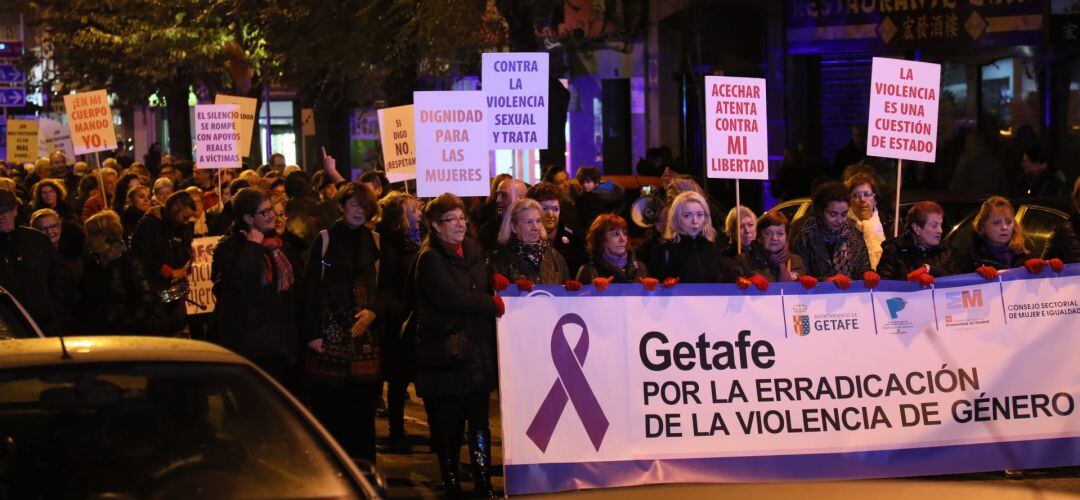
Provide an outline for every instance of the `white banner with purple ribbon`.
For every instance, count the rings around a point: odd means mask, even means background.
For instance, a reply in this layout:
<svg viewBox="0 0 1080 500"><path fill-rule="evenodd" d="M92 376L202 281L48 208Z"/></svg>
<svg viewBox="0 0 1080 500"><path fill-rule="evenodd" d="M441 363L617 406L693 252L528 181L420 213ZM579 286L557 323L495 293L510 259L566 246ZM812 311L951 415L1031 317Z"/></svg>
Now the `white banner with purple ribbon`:
<svg viewBox="0 0 1080 500"><path fill-rule="evenodd" d="M767 291L739 290L733 285L680 285L648 291L641 285L612 285L601 293L588 286L574 293L543 285L528 294L513 287L502 292L507 312L498 322L498 333L506 493L522 494L667 482L747 482L892 477L1080 465L1080 425L1076 405L1080 383L1076 321L1080 320L1080 265L1070 265L1060 274L1047 269L1036 277L1021 269L1002 272L998 280L988 282L975 275L939 278L933 288L921 289L913 283L884 281L873 291L856 282L846 291L826 282L807 292L797 284L772 284Z"/></svg>

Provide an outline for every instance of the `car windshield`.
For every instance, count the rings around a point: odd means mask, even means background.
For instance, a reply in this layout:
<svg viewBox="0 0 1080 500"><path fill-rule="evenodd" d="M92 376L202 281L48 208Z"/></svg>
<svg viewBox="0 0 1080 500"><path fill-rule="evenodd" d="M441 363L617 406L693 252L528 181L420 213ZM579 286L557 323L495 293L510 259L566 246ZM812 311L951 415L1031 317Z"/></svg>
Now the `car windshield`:
<svg viewBox="0 0 1080 500"><path fill-rule="evenodd" d="M361 498L357 484L301 415L251 368L239 365L182 363L126 363L13 369L0 372L0 497L15 498Z"/></svg>

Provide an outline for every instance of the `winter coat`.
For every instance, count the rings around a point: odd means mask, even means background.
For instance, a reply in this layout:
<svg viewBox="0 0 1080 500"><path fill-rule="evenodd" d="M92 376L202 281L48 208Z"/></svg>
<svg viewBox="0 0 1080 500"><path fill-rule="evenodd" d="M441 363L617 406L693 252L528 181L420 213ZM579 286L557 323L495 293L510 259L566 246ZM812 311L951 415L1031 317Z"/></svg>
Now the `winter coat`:
<svg viewBox="0 0 1080 500"><path fill-rule="evenodd" d="M1044 249L1042 258L1047 259L1059 258L1066 263L1073 263L1080 262L1080 213L1072 216L1069 220L1055 227Z"/></svg>
<svg viewBox="0 0 1080 500"><path fill-rule="evenodd" d="M614 283L636 283L642 278L648 277L648 270L645 264L638 260L633 251L628 251L627 256L627 264L623 267L619 267L601 254L591 254L585 264L581 266L575 279L584 284L588 285L597 277L607 278L612 277Z"/></svg>
<svg viewBox="0 0 1080 500"><path fill-rule="evenodd" d="M780 268L769 259L769 253L758 241L752 241L748 251L744 252L739 258L742 269L748 275L760 274L770 282L779 282ZM800 276L806 274L805 267L802 260L797 254L789 252L790 272L792 279L796 279Z"/></svg>
<svg viewBox="0 0 1080 500"><path fill-rule="evenodd" d="M82 331L93 334L141 334L153 329L151 325L157 302L157 297L150 285L142 260L134 257L128 249L117 258L106 262L101 255L89 251L83 256L84 278L81 284L82 300L80 304Z"/></svg>
<svg viewBox="0 0 1080 500"><path fill-rule="evenodd" d="M584 263L587 257L583 232L577 229L571 228L560 222L555 232L554 238L548 240L552 245L562 256L567 266L570 275L576 273Z"/></svg>
<svg viewBox="0 0 1080 500"><path fill-rule="evenodd" d="M380 232L382 245L381 260L378 283L380 294L385 300L383 339L382 338L383 369L389 376L408 372L409 355L413 338L401 339L401 327L407 316L409 307L405 296L407 280L410 268L415 264L420 246L401 232Z"/></svg>
<svg viewBox="0 0 1080 500"><path fill-rule="evenodd" d="M266 272L273 268L271 250L248 240L243 234L234 233L221 239L214 252L211 273L216 304L214 314L218 329L218 339L222 345L248 358L294 358L298 349L297 295L302 283L296 279L287 291L278 292L275 271ZM290 245L284 244L279 248L288 259L296 277L302 265Z"/></svg>
<svg viewBox="0 0 1080 500"><path fill-rule="evenodd" d="M436 238L429 237L420 248L415 276L416 315L418 343L438 346L454 331L464 332L463 361L446 367L417 366L416 381L417 392L423 397L456 396L493 391L497 385L497 368L495 326L496 305L491 286L491 275L478 245L468 238L463 243L461 257Z"/></svg>
<svg viewBox="0 0 1080 500"><path fill-rule="evenodd" d="M188 224L176 224L162 220L156 214L163 210L159 207L141 219L132 235L131 245L134 257L139 258L144 266L149 283L156 293L173 286L174 281L171 277L172 270L182 268L192 260L192 234ZM154 332L159 335L170 336L182 330L186 324L186 308L183 301L168 303L159 301L156 315L166 319L160 322L164 329Z"/></svg>
<svg viewBox="0 0 1080 500"><path fill-rule="evenodd" d="M915 235L909 232L900 238L887 241L883 244L883 253L876 271L883 279L896 280L905 280L911 271L926 264L931 264L930 274L935 275L939 274L937 267L943 251L939 248L925 249L916 244Z"/></svg>
<svg viewBox="0 0 1080 500"><path fill-rule="evenodd" d="M534 267L532 263L516 254L505 245L499 245L492 257L492 267L493 271L506 277L512 282L522 279L529 280L536 284L548 284L561 285L570 279L569 269L565 260L555 247L547 245L539 268Z"/></svg>
<svg viewBox="0 0 1080 500"><path fill-rule="evenodd" d="M681 235L678 240L665 241L654 251L648 266L654 278L662 280L668 278L677 278L683 283L733 283L740 273L738 268L732 265L733 261L723 255L724 249L718 241L710 242L704 236L692 237Z"/></svg>
<svg viewBox="0 0 1080 500"><path fill-rule="evenodd" d="M942 270L942 276L972 273L979 267L989 266L999 270L1015 268L1023 265L1025 261L1031 257L1030 252L1012 253L1008 261L1001 261L992 253L983 238L975 234L971 240L971 244L965 248L953 250L941 255L939 266L931 266Z"/></svg>
<svg viewBox="0 0 1080 500"><path fill-rule="evenodd" d="M869 255L862 235L855 226L854 220L846 219L848 227L844 229L846 233L846 264L837 269L832 260L839 248L830 249L826 241L826 226L813 216L807 218L806 224L796 233L791 245L791 252L798 255L803 262L806 269L806 274L821 279L838 274L843 274L858 280L865 271L871 270Z"/></svg>
<svg viewBox="0 0 1080 500"><path fill-rule="evenodd" d="M339 219L328 230L329 240L326 251L323 256L321 235L316 237L311 247L305 274L306 290L304 294L303 320L303 335L305 342L325 337L321 324L327 311L331 297L336 291L351 290L357 295L352 306L358 309L361 305L376 314L376 321L371 327L378 328L386 314L386 304L377 287L377 265L381 257L379 246L372 231L365 226L351 228Z"/></svg>
<svg viewBox="0 0 1080 500"><path fill-rule="evenodd" d="M69 307L77 302L77 290L57 250L45 235L33 229L25 227L15 227L13 231L0 234L0 284L19 300L46 335L54 336L62 334L68 320Z"/></svg>

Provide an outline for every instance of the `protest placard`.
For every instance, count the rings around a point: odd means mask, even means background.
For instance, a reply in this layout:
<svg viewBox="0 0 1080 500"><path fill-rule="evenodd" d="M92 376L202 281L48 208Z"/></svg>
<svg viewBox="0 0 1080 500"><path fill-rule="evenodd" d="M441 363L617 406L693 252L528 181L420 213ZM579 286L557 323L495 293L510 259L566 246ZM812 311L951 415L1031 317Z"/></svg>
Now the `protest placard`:
<svg viewBox="0 0 1080 500"><path fill-rule="evenodd" d="M59 121L43 118L39 120L38 141L38 148L39 156L46 157L54 151L62 151L69 160L75 159L75 154L69 129L67 125Z"/></svg>
<svg viewBox="0 0 1080 500"><path fill-rule="evenodd" d="M238 151L239 134L236 130L236 121L240 113L237 105L232 104L222 105L195 105L196 168L207 169L237 168L241 166L240 155Z"/></svg>
<svg viewBox="0 0 1080 500"><path fill-rule="evenodd" d="M190 291L186 305L188 315L211 313L215 311L216 299L212 291L213 283L211 277L212 260L214 251L222 236L209 236L194 239L192 243L192 260L188 274L188 282Z"/></svg>
<svg viewBox="0 0 1080 500"><path fill-rule="evenodd" d="M215 98L215 103L220 105L231 104L238 106L239 114L235 121L235 130L239 133L238 150L242 158L250 155L251 147L251 143L254 127L257 104L257 100L253 98L242 97L218 94Z"/></svg>
<svg viewBox="0 0 1080 500"><path fill-rule="evenodd" d="M414 111L417 185L418 197L433 197L447 192L462 196L484 196L489 194L490 163L489 154L489 133L485 119L486 108L483 93L479 91L423 91L414 93Z"/></svg>
<svg viewBox="0 0 1080 500"><path fill-rule="evenodd" d="M414 116L414 109L413 105L379 109L378 116L385 171L388 180L393 183L416 179L416 162Z"/></svg>
<svg viewBox="0 0 1080 500"><path fill-rule="evenodd" d="M705 76L706 90L705 98L707 133L706 151L708 178L761 179L768 179L767 111L766 106L765 79L756 78Z"/></svg>
<svg viewBox="0 0 1080 500"><path fill-rule="evenodd" d="M87 92L64 95L65 108L67 113L73 145L74 153L78 155L117 149L117 141L106 89Z"/></svg>
<svg viewBox="0 0 1080 500"><path fill-rule="evenodd" d="M37 157L37 148L38 124L37 120L8 119L7 122L7 162L16 163L34 162Z"/></svg>
<svg viewBox="0 0 1080 500"><path fill-rule="evenodd" d="M874 57L872 63L872 74L867 141L867 155L871 156L928 162L936 162L938 114L940 87L940 64Z"/></svg>
<svg viewBox="0 0 1080 500"><path fill-rule="evenodd" d="M482 58L482 88L487 106L491 149L547 149L548 114L549 53L540 53L483 53Z"/></svg>

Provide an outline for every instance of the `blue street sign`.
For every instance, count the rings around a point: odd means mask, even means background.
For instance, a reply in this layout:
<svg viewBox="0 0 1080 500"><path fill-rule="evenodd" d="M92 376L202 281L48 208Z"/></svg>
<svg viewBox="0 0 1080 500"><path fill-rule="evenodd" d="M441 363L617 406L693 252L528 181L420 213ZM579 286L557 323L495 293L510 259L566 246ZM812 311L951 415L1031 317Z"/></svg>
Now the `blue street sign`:
<svg viewBox="0 0 1080 500"><path fill-rule="evenodd" d="M0 64L0 83L23 83L25 80L25 75L23 71L12 65L4 64Z"/></svg>
<svg viewBox="0 0 1080 500"><path fill-rule="evenodd" d="M22 107L26 105L26 90L23 88L0 88L0 107Z"/></svg>

